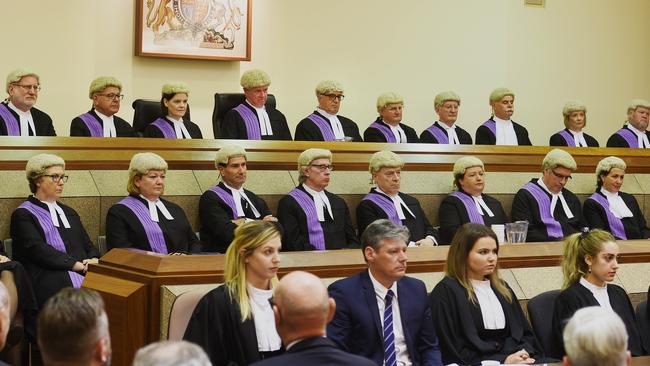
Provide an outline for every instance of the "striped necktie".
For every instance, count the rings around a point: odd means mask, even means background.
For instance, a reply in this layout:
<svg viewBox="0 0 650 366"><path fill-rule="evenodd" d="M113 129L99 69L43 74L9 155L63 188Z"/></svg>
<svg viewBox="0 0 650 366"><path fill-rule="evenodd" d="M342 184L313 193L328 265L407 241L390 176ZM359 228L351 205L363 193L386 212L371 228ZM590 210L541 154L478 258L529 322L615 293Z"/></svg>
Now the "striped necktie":
<svg viewBox="0 0 650 366"><path fill-rule="evenodd" d="M394 338L393 325L393 313L392 302L394 294L392 290L389 289L386 295L385 299L384 322L383 328L384 342L384 356L385 366L396 366L397 363Z"/></svg>

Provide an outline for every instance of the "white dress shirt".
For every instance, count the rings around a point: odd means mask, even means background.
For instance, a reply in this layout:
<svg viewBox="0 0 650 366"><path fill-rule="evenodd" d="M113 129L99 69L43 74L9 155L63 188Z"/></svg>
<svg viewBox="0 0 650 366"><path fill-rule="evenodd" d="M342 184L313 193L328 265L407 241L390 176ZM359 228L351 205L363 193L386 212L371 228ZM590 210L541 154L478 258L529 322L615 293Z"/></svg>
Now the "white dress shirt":
<svg viewBox="0 0 650 366"><path fill-rule="evenodd" d="M568 219L570 219L574 217L561 191L557 194L550 191L544 183L542 178L539 178L537 182L538 185L551 195L550 213L551 217L554 217L554 211L558 200L560 201L565 214Z"/></svg>
<svg viewBox="0 0 650 366"><path fill-rule="evenodd" d="M601 287L595 285L586 280L584 277L581 277L579 281L580 285L581 285L588 289L593 295L601 307L613 311L610 302L609 297L607 291L607 284Z"/></svg>
<svg viewBox="0 0 650 366"><path fill-rule="evenodd" d="M479 196L471 196L473 200L480 215L485 216L486 213L489 217L494 217L494 214L484 201L481 194L477 195Z"/></svg>
<svg viewBox="0 0 650 366"><path fill-rule="evenodd" d="M518 140L511 120L505 120L501 119L496 116L493 116L493 119L496 123L496 145L518 145Z"/></svg>
<svg viewBox="0 0 650 366"><path fill-rule="evenodd" d="M71 227L67 218L64 212L60 206L55 202L40 201L48 206L48 207L52 222L55 227L60 227L59 216L63 224L64 228L69 228Z"/></svg>
<svg viewBox="0 0 650 366"><path fill-rule="evenodd" d="M407 139L406 135L404 131L399 124L396 126L394 126L382 120L382 122L389 126L389 127L391 131L395 137L397 142L400 143L406 143Z"/></svg>
<svg viewBox="0 0 650 366"><path fill-rule="evenodd" d="M650 148L650 142L645 132L637 129L632 124L628 123L627 122L627 127L634 132L637 137L638 147L643 148Z"/></svg>
<svg viewBox="0 0 650 366"><path fill-rule="evenodd" d="M259 218L261 215L260 213L246 194L243 188L238 189L234 188L223 182L224 186L226 186L231 191L236 208L237 212L237 217L244 217L245 215L243 208L241 204L242 197L249 205L255 216L255 218Z"/></svg>
<svg viewBox="0 0 650 366"><path fill-rule="evenodd" d="M258 108L254 106L246 99L246 103L254 109L256 110L259 121L261 134L262 136L273 135L272 127L270 122L270 118L266 110L265 106Z"/></svg>
<svg viewBox="0 0 650 366"><path fill-rule="evenodd" d="M588 147L588 145L584 137L584 133L582 131L578 132L577 132L570 129L568 131L573 135L574 141L574 146L579 147Z"/></svg>
<svg viewBox="0 0 650 366"><path fill-rule="evenodd" d="M8 107L18 114L19 118L20 128L20 136L23 137L29 136L29 131L30 129L35 137L36 135L32 114L30 110L25 112L19 109L11 102L9 102Z"/></svg>
<svg viewBox="0 0 650 366"><path fill-rule="evenodd" d="M341 123L337 116L338 115L332 115L320 108L317 108L317 111L328 119L332 128L334 134L335 140L344 140L345 136Z"/></svg>
<svg viewBox="0 0 650 366"><path fill-rule="evenodd" d="M174 127L177 140L178 139L190 139L192 138L185 126L182 118L177 120L170 116L167 116L167 120L168 118L172 123Z"/></svg>
<svg viewBox="0 0 650 366"><path fill-rule="evenodd" d="M160 199L155 201L151 201L142 195L139 196L147 202L151 220L155 222L159 222L158 210L160 210L164 217L168 220L174 220L174 219L168 210Z"/></svg>
<svg viewBox="0 0 650 366"><path fill-rule="evenodd" d="M609 210L616 218L621 219L627 217L633 217L633 213L631 211L617 192L613 193L608 191L602 186L600 191L606 196L609 206Z"/></svg>
<svg viewBox="0 0 650 366"><path fill-rule="evenodd" d="M282 344L281 338L278 334L275 326L274 313L268 300L273 296L273 289L265 290L256 288L247 283L247 288L249 296L249 301L253 318L258 346L258 350L262 352L275 351L280 349Z"/></svg>
<svg viewBox="0 0 650 366"><path fill-rule="evenodd" d="M472 286L477 300L479 304L484 324L484 328L489 330L504 329L506 325L505 315L502 306L492 288L489 280L479 281L475 280L471 280Z"/></svg>
<svg viewBox="0 0 650 366"><path fill-rule="evenodd" d="M302 184L303 188L313 197L317 213L317 217L320 222L325 222L324 215L324 207L326 207L328 212L329 216L334 220L332 208L329 200L327 196L324 191L316 191L312 189L305 184Z"/></svg>
<svg viewBox="0 0 650 366"><path fill-rule="evenodd" d="M453 145L458 145L460 144L456 131L456 125L454 124L453 123L451 127L444 123L445 122L438 121L438 124L447 132L448 138L448 144Z"/></svg>
<svg viewBox="0 0 650 366"><path fill-rule="evenodd" d="M107 116L103 114L95 109L95 113L99 116L102 121L103 129L103 137L117 137L116 130L114 122L114 117L112 116Z"/></svg>

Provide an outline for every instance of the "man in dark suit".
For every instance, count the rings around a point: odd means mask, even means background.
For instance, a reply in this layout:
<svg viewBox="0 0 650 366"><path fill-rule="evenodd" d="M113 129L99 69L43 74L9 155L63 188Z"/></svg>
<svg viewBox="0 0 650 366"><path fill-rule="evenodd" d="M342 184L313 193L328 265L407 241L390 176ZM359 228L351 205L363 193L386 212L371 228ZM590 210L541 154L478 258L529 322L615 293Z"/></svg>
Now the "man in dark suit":
<svg viewBox="0 0 650 366"><path fill-rule="evenodd" d="M330 298L322 282L318 277L306 272L297 271L285 275L274 290L273 301L273 309L275 318L276 328L286 348L286 353L276 357L269 358L254 364L262 366L313 365L331 365L374 366L373 362L366 358L350 354L337 348L335 344L325 336L326 325L334 315L336 306L334 300Z"/></svg>
<svg viewBox="0 0 650 366"><path fill-rule="evenodd" d="M41 89L40 80L38 75L31 71L23 69L16 69L7 76L6 90L9 95L6 102L0 103L0 135L15 136L56 136L52 121L49 115L42 111L34 107L38 98L38 94Z"/></svg>
<svg viewBox="0 0 650 366"><path fill-rule="evenodd" d="M416 131L411 127L405 124L401 123L402 119L404 102L402 97L395 93L391 92L387 92L378 97L376 105L379 116L364 132L363 138L365 142L413 143L419 142Z"/></svg>
<svg viewBox="0 0 650 366"><path fill-rule="evenodd" d="M434 328L425 285L422 281L406 276L408 229L383 218L374 222L367 227L362 236L364 258L368 265L368 269L356 275L335 282L328 288L330 296L336 301L337 309L334 317L327 328L327 336L343 350L369 358L378 365L394 366L398 364L427 365L442 365L440 350Z"/></svg>

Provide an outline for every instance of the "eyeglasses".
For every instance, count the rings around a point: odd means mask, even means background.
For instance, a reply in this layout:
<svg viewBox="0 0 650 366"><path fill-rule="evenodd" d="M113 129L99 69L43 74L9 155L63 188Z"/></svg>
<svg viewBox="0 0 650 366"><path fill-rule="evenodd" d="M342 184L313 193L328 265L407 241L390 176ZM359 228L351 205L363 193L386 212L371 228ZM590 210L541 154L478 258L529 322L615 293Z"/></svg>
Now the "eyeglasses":
<svg viewBox="0 0 650 366"><path fill-rule="evenodd" d="M331 102L336 100L341 101L346 97L342 94L338 95L334 94L321 94L324 96L329 98Z"/></svg>
<svg viewBox="0 0 650 366"><path fill-rule="evenodd" d="M18 86L28 91L33 91L31 90L38 92L42 90L41 86L37 84L35 85L26 85L22 84L12 83L12 85Z"/></svg>
<svg viewBox="0 0 650 366"><path fill-rule="evenodd" d="M315 165L317 164L311 164L308 166L316 168L322 172L327 171L325 170L333 171L334 169L333 165L325 164Z"/></svg>
<svg viewBox="0 0 650 366"><path fill-rule="evenodd" d="M555 172L557 171L551 170L554 176L561 180L568 180L572 179L572 176L570 175L565 175Z"/></svg>
<svg viewBox="0 0 650 366"><path fill-rule="evenodd" d="M123 100L124 96L123 94L112 94L114 93L108 94L99 94L99 93L95 95L106 97L110 100Z"/></svg>
<svg viewBox="0 0 650 366"><path fill-rule="evenodd" d="M65 183L68 181L69 177L68 175L42 175L45 177L50 177L51 179L54 183L59 183L61 180L64 184Z"/></svg>

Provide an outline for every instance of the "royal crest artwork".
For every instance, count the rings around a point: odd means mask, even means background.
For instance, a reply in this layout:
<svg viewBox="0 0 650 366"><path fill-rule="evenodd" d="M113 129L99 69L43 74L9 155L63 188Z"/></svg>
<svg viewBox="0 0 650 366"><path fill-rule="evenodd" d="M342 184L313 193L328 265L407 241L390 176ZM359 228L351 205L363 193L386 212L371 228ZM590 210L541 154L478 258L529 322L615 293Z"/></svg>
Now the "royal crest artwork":
<svg viewBox="0 0 650 366"><path fill-rule="evenodd" d="M252 0L137 0L136 7L136 55L142 56L226 60L250 60L251 30L251 14Z"/></svg>

